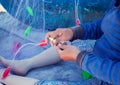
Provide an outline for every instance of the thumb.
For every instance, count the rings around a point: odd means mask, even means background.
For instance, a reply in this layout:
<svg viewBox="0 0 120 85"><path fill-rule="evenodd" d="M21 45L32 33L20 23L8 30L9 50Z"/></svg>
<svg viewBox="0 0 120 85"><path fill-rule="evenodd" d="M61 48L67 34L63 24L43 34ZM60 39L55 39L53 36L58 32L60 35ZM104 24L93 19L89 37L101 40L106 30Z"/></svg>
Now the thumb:
<svg viewBox="0 0 120 85"><path fill-rule="evenodd" d="M62 49L63 50L67 48L67 45L64 45L60 44L58 45L59 49Z"/></svg>
<svg viewBox="0 0 120 85"><path fill-rule="evenodd" d="M56 47L57 52L60 56L62 52L63 52L60 48L56 46Z"/></svg>

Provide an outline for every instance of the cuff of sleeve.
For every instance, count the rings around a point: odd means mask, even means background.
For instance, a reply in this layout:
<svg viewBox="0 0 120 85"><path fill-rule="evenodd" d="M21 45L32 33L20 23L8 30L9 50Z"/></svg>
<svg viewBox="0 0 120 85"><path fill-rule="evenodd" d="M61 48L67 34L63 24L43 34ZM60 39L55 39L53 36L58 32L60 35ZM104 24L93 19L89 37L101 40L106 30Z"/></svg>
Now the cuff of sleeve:
<svg viewBox="0 0 120 85"><path fill-rule="evenodd" d="M77 59L76 61L79 66L80 64L80 67L82 67L82 63L85 56L87 52L86 50L84 51L82 51L78 54Z"/></svg>
<svg viewBox="0 0 120 85"><path fill-rule="evenodd" d="M82 27L80 26L82 25L78 25L78 26L71 27L71 28L73 32L73 38L69 41L72 41L76 39L82 39L84 32Z"/></svg>

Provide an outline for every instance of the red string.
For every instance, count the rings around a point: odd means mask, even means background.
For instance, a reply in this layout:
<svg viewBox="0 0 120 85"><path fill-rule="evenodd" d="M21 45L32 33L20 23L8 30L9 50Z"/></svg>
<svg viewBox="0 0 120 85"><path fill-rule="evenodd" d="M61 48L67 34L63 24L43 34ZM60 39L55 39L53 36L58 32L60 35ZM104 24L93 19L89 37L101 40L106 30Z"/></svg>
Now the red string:
<svg viewBox="0 0 120 85"><path fill-rule="evenodd" d="M81 23L78 17L76 20L76 25L79 25Z"/></svg>
<svg viewBox="0 0 120 85"><path fill-rule="evenodd" d="M39 44L38 42L38 46L46 46L47 44L48 43L44 40L42 40Z"/></svg>
<svg viewBox="0 0 120 85"><path fill-rule="evenodd" d="M5 79L8 75L10 73L11 67L9 65L4 72L2 76L2 79Z"/></svg>

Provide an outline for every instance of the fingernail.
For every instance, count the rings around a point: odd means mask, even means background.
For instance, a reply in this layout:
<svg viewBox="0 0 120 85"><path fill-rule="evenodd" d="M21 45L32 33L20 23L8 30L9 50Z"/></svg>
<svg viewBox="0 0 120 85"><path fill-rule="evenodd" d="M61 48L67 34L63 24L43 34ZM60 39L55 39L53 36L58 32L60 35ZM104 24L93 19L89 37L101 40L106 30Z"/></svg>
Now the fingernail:
<svg viewBox="0 0 120 85"><path fill-rule="evenodd" d="M63 46L60 44L58 44L58 46Z"/></svg>
<svg viewBox="0 0 120 85"><path fill-rule="evenodd" d="M50 45L53 47L53 44Z"/></svg>

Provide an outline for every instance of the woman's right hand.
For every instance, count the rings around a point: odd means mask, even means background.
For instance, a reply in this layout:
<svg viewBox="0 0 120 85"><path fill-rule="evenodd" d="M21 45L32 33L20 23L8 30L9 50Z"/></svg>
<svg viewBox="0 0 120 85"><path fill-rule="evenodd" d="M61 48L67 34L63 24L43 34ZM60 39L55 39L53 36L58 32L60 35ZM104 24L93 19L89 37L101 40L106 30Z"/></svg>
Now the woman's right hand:
<svg viewBox="0 0 120 85"><path fill-rule="evenodd" d="M49 37L55 39L56 41L55 42L51 41L50 42L50 43L52 46L56 46L60 41L68 41L72 39L73 37L73 31L69 28L59 28L54 31L48 32L45 37L47 43L49 43Z"/></svg>

